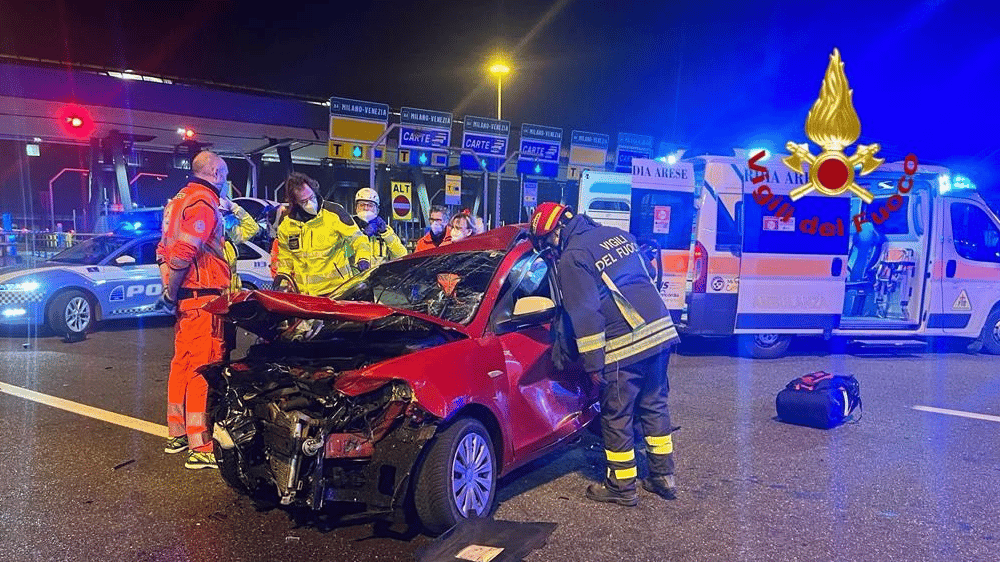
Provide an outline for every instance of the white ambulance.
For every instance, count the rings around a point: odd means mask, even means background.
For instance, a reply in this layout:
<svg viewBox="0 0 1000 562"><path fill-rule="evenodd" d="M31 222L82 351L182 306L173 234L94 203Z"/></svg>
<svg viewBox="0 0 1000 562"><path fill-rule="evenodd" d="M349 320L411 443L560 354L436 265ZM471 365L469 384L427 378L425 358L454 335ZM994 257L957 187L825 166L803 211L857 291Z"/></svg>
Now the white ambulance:
<svg viewBox="0 0 1000 562"><path fill-rule="evenodd" d="M855 181L875 196L871 205L850 193L833 197L814 192L793 202L788 193L807 182L807 176L786 168L777 154L754 163L767 173L751 171L746 154L735 157L701 156L679 163L693 168L692 211L687 212L685 190L643 190L641 173L633 176L631 232L639 238L657 238L664 247L680 253L685 244L685 231L693 235L688 262L664 255L664 274L683 265L686 270L685 299L664 298L686 333L710 336L738 336L742 350L751 357L770 358L783 356L793 335L837 336L879 345L909 344L935 336L963 337L980 341L984 351L1000 355L1000 221L977 193L953 188L946 168L920 165L916 160L886 164ZM670 206L668 225L655 220L657 207Z"/></svg>

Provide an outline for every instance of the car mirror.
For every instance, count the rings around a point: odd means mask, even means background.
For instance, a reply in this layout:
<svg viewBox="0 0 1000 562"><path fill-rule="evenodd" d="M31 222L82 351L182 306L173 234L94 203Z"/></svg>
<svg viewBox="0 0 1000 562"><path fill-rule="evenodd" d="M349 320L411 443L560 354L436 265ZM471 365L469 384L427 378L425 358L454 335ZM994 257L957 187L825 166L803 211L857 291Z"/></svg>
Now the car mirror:
<svg viewBox="0 0 1000 562"><path fill-rule="evenodd" d="M121 266L129 265L133 265L136 263L136 259L130 255L125 254L118 257L114 260L114 263Z"/></svg>
<svg viewBox="0 0 1000 562"><path fill-rule="evenodd" d="M555 304L550 298L538 296L526 296L517 300L511 318L498 323L496 332L500 334L511 332L526 327L539 325L552 320L555 314Z"/></svg>

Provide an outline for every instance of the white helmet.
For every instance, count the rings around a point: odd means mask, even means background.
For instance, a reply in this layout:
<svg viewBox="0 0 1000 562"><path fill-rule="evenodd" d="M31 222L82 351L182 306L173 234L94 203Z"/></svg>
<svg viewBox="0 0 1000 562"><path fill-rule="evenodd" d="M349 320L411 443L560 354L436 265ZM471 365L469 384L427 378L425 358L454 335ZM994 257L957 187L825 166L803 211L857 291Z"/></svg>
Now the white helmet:
<svg viewBox="0 0 1000 562"><path fill-rule="evenodd" d="M374 203L378 207L380 208L380 200L377 191L371 188L363 188L357 191L355 199L355 205L361 201L366 201Z"/></svg>

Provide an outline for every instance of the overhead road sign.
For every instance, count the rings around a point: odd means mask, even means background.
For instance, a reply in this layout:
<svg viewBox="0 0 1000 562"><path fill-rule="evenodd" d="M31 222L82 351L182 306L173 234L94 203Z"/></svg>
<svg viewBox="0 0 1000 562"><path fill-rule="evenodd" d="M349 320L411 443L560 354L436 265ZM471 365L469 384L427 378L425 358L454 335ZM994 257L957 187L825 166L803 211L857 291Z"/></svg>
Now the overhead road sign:
<svg viewBox="0 0 1000 562"><path fill-rule="evenodd" d="M519 174L557 178L559 170L559 160L563 129L531 124L522 124L517 171Z"/></svg>
<svg viewBox="0 0 1000 562"><path fill-rule="evenodd" d="M648 159L652 158L654 139L650 136L619 132L616 150L615 165L615 171L627 173L631 172L632 168L632 159Z"/></svg>
<svg viewBox="0 0 1000 562"><path fill-rule="evenodd" d="M401 109L399 141L399 164L427 167L447 167L449 163L448 150L450 144L452 117L451 113L405 107Z"/></svg>
<svg viewBox="0 0 1000 562"><path fill-rule="evenodd" d="M510 122L474 116L465 116L464 120L462 147L472 151L476 156L462 153L460 160L462 170L481 171L484 167L490 172L496 172L506 159L510 128Z"/></svg>
<svg viewBox="0 0 1000 562"><path fill-rule="evenodd" d="M385 104L355 100L344 98L330 97L330 120L328 154L330 158L361 161L370 161L369 151L372 143L378 139L385 131L388 123L389 106ZM380 146L375 149L375 161L385 162L384 148Z"/></svg>
<svg viewBox="0 0 1000 562"><path fill-rule="evenodd" d="M583 170L605 171L609 141L608 135L581 131L572 131L567 180L579 180Z"/></svg>

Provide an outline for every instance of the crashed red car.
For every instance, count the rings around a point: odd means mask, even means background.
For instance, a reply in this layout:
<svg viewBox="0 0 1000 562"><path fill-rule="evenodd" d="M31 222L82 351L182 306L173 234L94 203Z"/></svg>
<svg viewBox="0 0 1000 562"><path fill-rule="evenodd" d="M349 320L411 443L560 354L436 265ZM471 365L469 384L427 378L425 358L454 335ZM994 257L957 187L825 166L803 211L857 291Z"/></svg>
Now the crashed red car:
<svg viewBox="0 0 1000 562"><path fill-rule="evenodd" d="M578 367L555 371L550 355L549 324L555 312L547 263L532 249L521 228L511 225L459 242L389 262L349 281L329 298L250 290L210 303L210 310L264 338L242 359L205 370L216 397L214 436L222 475L232 487L247 495L275 493L282 504L307 506L317 510L333 502L364 503L366 514L399 514L410 504L427 530L441 532L463 518L487 516L494 503L498 478L568 441L598 415L597 390Z"/></svg>

